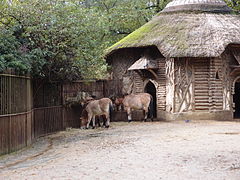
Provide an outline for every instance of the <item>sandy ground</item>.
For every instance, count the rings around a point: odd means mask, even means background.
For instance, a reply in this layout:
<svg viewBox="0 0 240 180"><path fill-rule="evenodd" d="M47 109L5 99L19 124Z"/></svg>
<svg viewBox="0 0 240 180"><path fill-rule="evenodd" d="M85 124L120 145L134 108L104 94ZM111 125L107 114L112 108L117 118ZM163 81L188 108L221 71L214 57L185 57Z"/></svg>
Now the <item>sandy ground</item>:
<svg viewBox="0 0 240 180"><path fill-rule="evenodd" d="M183 121L179 122L154 122L112 123L109 129L100 128L92 130L71 129L38 139L32 146L16 153L0 157L0 180L15 179L13 180L30 179L44 180L53 179L59 180L78 179L96 180L107 179L130 179L139 180L148 179L153 180L157 179L182 180L202 179L207 180L240 180L240 123L235 122L195 121L187 123Z"/></svg>

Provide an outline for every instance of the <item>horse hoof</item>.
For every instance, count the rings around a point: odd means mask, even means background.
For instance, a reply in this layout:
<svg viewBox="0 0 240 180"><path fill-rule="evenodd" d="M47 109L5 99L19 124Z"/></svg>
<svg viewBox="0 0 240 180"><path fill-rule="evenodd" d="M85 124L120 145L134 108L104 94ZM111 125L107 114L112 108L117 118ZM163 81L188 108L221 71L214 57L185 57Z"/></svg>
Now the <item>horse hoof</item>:
<svg viewBox="0 0 240 180"><path fill-rule="evenodd" d="M132 120L128 120L128 123L132 122Z"/></svg>
<svg viewBox="0 0 240 180"><path fill-rule="evenodd" d="M109 128L109 126L106 126L106 128Z"/></svg>
<svg viewBox="0 0 240 180"><path fill-rule="evenodd" d="M95 126L93 126L92 129L95 129Z"/></svg>

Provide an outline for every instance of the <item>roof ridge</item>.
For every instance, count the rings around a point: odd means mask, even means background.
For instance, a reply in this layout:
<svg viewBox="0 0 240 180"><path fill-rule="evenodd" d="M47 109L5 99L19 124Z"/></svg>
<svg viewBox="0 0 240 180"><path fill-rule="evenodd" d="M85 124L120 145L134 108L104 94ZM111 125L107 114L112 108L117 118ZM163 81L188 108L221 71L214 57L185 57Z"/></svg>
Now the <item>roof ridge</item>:
<svg viewBox="0 0 240 180"><path fill-rule="evenodd" d="M167 5L163 10L162 12L170 12L189 11L196 11L205 12L224 13L229 13L233 10L229 7L228 7L226 3L222 0L174 0L167 4Z"/></svg>

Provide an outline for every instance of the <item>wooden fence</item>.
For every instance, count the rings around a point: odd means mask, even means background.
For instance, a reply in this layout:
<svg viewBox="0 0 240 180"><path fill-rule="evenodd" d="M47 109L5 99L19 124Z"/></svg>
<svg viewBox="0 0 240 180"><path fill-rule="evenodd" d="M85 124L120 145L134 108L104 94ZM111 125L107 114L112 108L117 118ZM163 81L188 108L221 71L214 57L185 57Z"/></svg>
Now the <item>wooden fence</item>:
<svg viewBox="0 0 240 180"><path fill-rule="evenodd" d="M1 74L0 77L0 154L10 153L11 152L19 149L31 143L33 138L33 130L32 125L33 123L32 98L31 78L27 76L14 75L10 73L6 74Z"/></svg>
<svg viewBox="0 0 240 180"><path fill-rule="evenodd" d="M0 155L12 152L20 149L32 143L34 139L47 134L63 130L68 127L79 128L80 126L80 122L79 118L82 110L80 105L76 105L70 108L67 108L63 106L66 97L74 96L79 92L86 92L99 98L104 97L108 97L120 94L121 86L122 85L120 81L92 81L86 82L80 81L66 84L56 83L47 83L43 81L33 81L27 76L21 76L8 73L10 74L0 74ZM115 120L121 119L123 117L121 113L115 113Z"/></svg>
<svg viewBox="0 0 240 180"><path fill-rule="evenodd" d="M34 81L33 84L33 97L34 115L33 120L34 118L34 132L35 138L51 133L56 132L62 130L64 130L63 120L62 91L62 85L59 83L47 83L39 81Z"/></svg>

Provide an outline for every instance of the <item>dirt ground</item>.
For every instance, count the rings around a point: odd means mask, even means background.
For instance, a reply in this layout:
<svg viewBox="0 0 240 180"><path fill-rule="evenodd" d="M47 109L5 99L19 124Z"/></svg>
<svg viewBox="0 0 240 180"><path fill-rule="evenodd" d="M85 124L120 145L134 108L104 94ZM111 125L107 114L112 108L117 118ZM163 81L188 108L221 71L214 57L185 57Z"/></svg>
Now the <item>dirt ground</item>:
<svg viewBox="0 0 240 180"><path fill-rule="evenodd" d="M240 123L236 122L194 121L187 122L183 121L175 122L152 122L112 123L110 129L98 128L93 130L69 129L66 131L40 138L31 146L19 152L0 157L0 179L5 180L12 179L16 180L27 179L41 180L52 179L60 180L77 179L97 180L108 179L128 179L141 180L145 179L156 180L154 179L179 180L201 179L208 180L240 180Z"/></svg>

